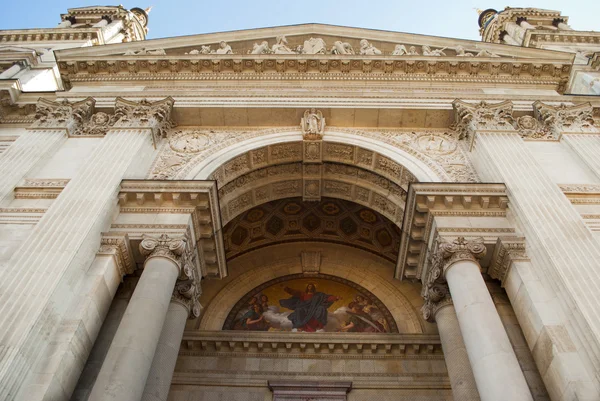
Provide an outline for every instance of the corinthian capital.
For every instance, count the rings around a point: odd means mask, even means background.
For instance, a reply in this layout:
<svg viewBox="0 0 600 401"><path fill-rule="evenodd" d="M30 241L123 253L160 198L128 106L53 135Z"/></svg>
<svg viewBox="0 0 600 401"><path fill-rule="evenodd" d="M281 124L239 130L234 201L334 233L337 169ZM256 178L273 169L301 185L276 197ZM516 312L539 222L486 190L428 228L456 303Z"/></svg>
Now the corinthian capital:
<svg viewBox="0 0 600 401"><path fill-rule="evenodd" d="M476 262L479 259L485 256L486 252L486 248L483 242L483 239L479 239L467 241L464 237L459 237L452 242L453 243L444 242L439 245L439 251L444 261L444 271L453 263L464 260L468 260Z"/></svg>
<svg viewBox="0 0 600 401"><path fill-rule="evenodd" d="M169 259L176 263L180 270L180 272L184 272L186 263L190 258L190 255L187 238L182 236L174 238L167 235L167 234L163 234L158 237L144 235L139 247L140 252L147 260L153 257L161 257Z"/></svg>
<svg viewBox="0 0 600 401"><path fill-rule="evenodd" d="M537 101L533 105L535 117L542 123L548 126L553 133L554 137L559 138L562 133L569 132L573 132L577 133L584 132L600 132L600 129L594 125L593 108L590 103L586 103L570 106L563 104L557 106L553 106Z"/></svg>
<svg viewBox="0 0 600 401"><path fill-rule="evenodd" d="M453 106L455 113L455 122L454 126L458 133L460 138L473 138L476 131L499 131L514 130L512 113L513 109L513 105L511 101L506 101L499 103L492 104L482 101L479 103L467 103L457 99L453 102Z"/></svg>
<svg viewBox="0 0 600 401"><path fill-rule="evenodd" d="M144 99L138 102L127 100L120 97L116 99L115 114L117 121L114 126L116 128L150 128L153 134L153 138L156 143L160 137L166 137L166 131L174 125L170 119L174 100L171 96L159 101L153 102Z"/></svg>
<svg viewBox="0 0 600 401"><path fill-rule="evenodd" d="M75 102L64 101L56 102L40 98L36 107L35 120L30 129L66 129L70 136L75 131L90 118L94 111L95 100L91 96L81 101Z"/></svg>
<svg viewBox="0 0 600 401"><path fill-rule="evenodd" d="M452 304L452 299L444 274L447 268L457 261L464 260L470 260L474 261L486 255L486 249L482 239L467 241L463 237L459 237L451 243L445 242L438 243L431 255L430 265L423 286L422 295L425 302L421 309L425 320L433 322L435 319L435 315L441 308Z"/></svg>

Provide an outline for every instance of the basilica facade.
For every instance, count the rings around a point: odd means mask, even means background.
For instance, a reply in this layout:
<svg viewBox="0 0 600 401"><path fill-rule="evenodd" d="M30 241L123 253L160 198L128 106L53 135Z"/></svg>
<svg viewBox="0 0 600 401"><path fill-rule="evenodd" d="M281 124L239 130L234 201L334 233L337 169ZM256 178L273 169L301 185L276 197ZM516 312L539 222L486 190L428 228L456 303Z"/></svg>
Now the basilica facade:
<svg viewBox="0 0 600 401"><path fill-rule="evenodd" d="M314 401L331 400L590 401L600 399L600 89L600 32L579 31L558 11L528 8L479 11L480 41L317 24L307 24L148 40L149 9L102 6L68 9L54 28L0 30L0 399L10 401Z"/></svg>

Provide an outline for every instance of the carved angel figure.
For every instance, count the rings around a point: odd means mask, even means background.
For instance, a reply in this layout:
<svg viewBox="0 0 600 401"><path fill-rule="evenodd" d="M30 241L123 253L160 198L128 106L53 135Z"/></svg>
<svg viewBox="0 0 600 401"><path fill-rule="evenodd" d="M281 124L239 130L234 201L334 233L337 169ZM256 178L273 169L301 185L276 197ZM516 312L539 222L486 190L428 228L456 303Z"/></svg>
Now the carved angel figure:
<svg viewBox="0 0 600 401"><path fill-rule="evenodd" d="M349 43L340 41L335 41L331 50L331 54L355 54L355 52L352 47Z"/></svg>
<svg viewBox="0 0 600 401"><path fill-rule="evenodd" d="M424 56L446 56L446 54L442 51L446 49L445 47L441 49L436 49L432 50L429 46L425 45L422 46L422 51Z"/></svg>
<svg viewBox="0 0 600 401"><path fill-rule="evenodd" d="M256 43L253 45L253 49L252 51L248 51L249 54L267 54L271 53L271 49L270 49L267 41L262 41L260 44Z"/></svg>
<svg viewBox="0 0 600 401"><path fill-rule="evenodd" d="M360 42L360 55L380 55L383 53L382 52L371 44L366 39L362 39Z"/></svg>
<svg viewBox="0 0 600 401"><path fill-rule="evenodd" d="M500 56L494 53L492 53L484 49L485 50L482 50L478 53L477 53L476 57L500 57Z"/></svg>
<svg viewBox="0 0 600 401"><path fill-rule="evenodd" d="M326 44L324 40L320 38L311 38L305 41L303 45L301 50L302 54L326 54Z"/></svg>
<svg viewBox="0 0 600 401"><path fill-rule="evenodd" d="M224 41L221 41L217 50L213 51L210 52L213 54L233 54L232 48Z"/></svg>
<svg viewBox="0 0 600 401"><path fill-rule="evenodd" d="M325 126L325 119L322 114L323 113L313 108L305 111L304 116L301 121L302 129L305 134L322 134L324 130Z"/></svg>
<svg viewBox="0 0 600 401"><path fill-rule="evenodd" d="M287 46L288 43L286 37L282 35L283 36L277 36L276 40L276 44L272 45L271 52L275 54L295 54L296 52L291 49Z"/></svg>
<svg viewBox="0 0 600 401"><path fill-rule="evenodd" d="M399 44L395 46L394 50L391 54L391 55L400 56L407 54L408 54L408 52L405 46L406 45Z"/></svg>
<svg viewBox="0 0 600 401"><path fill-rule="evenodd" d="M206 54L210 54L211 52L210 46L202 45L200 50L196 49L191 50L189 53L184 53L187 54L191 55Z"/></svg>
<svg viewBox="0 0 600 401"><path fill-rule="evenodd" d="M474 56L473 53L466 52L463 46L459 45L455 47L456 56L461 57L472 57Z"/></svg>

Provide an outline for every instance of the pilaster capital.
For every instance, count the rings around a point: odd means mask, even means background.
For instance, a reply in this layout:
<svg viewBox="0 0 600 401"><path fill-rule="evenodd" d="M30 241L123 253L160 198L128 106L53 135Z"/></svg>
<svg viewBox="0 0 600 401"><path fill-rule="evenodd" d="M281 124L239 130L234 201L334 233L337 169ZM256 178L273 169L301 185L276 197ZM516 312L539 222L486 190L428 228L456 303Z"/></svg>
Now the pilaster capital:
<svg viewBox="0 0 600 401"><path fill-rule="evenodd" d="M443 260L443 271L444 275L451 265L457 262L466 260L475 262L486 255L487 250L483 242L482 238L467 241L464 237L459 237L450 243L448 242L442 242L439 246L438 252L440 253Z"/></svg>
<svg viewBox="0 0 600 401"><path fill-rule="evenodd" d="M455 113L455 119L454 128L459 134L459 138L473 138L476 131L514 131L514 120L512 115L513 109L513 105L511 101L507 101L491 104L484 101L477 103L468 103L457 99L452 103Z"/></svg>
<svg viewBox="0 0 600 401"><path fill-rule="evenodd" d="M174 102L174 98L170 97L154 102L144 99L138 102L128 100L118 97L115 104L115 115L117 119L113 128L147 129L151 129L154 143L156 144L161 137L166 137L167 130L175 125L171 120L171 114Z"/></svg>
<svg viewBox="0 0 600 401"><path fill-rule="evenodd" d="M570 106L563 103L557 106L548 105L537 100L533 105L535 117L541 122L549 127L555 137L558 138L564 133L600 133L600 129L594 125L593 108L589 102Z"/></svg>
<svg viewBox="0 0 600 401"><path fill-rule="evenodd" d="M145 262L154 257L160 257L169 259L176 264L181 274L189 274L184 271L186 269L194 270L186 262L191 259L191 253L188 244L188 240L186 236L172 237L166 234L162 234L158 237L156 237L144 234L141 242L139 246L139 250L142 255L146 257Z"/></svg>
<svg viewBox="0 0 600 401"><path fill-rule="evenodd" d="M127 234L115 233L103 233L102 235L100 249L99 247L98 255L110 255L114 257L120 274L122 276L133 273L135 269L135 263Z"/></svg>
<svg viewBox="0 0 600 401"><path fill-rule="evenodd" d="M89 120L94 111L95 100L89 97L81 101L73 102L66 100L56 102L40 98L36 106L35 120L29 129L66 129L69 136Z"/></svg>
<svg viewBox="0 0 600 401"><path fill-rule="evenodd" d="M525 239L521 237L511 237L509 238L498 238L488 270L489 277L500 280L503 286L507 277L513 261L522 261L529 260L526 251Z"/></svg>

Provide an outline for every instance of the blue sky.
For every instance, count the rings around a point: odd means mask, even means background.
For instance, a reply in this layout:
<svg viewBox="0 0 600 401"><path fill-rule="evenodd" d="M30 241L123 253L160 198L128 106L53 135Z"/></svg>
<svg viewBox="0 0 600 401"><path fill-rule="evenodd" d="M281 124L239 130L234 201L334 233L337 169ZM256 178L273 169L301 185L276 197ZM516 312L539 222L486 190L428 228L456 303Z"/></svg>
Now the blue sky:
<svg viewBox="0 0 600 401"><path fill-rule="evenodd" d="M600 0L526 0L522 3L508 4L504 1L474 0L412 0L372 0L368 1L346 0L300 0L296 1L254 0L217 1L195 0L137 0L123 2L126 8L154 6L150 15L148 39L224 31L314 22L414 33L479 40L476 9L494 8L500 10L506 7L534 7L558 10L570 18L569 22L575 29L600 31ZM31 0L24 3L18 1L0 0L0 29L11 29L45 27L52 27L60 22L60 15L70 8L91 5L97 5L100 1L70 0ZM103 4L107 4L108 0L100 0Z"/></svg>

